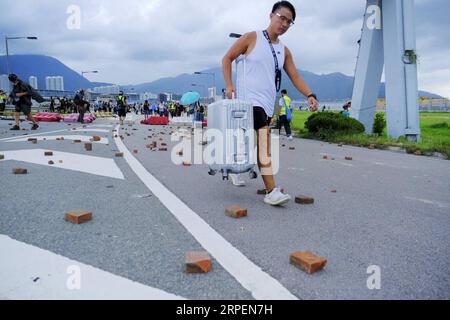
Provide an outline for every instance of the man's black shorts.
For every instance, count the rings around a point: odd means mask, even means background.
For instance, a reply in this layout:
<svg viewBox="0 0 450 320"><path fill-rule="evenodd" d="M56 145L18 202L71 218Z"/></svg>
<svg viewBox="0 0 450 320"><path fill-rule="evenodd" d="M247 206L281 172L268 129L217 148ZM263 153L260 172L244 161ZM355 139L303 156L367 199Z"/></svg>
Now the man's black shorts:
<svg viewBox="0 0 450 320"><path fill-rule="evenodd" d="M15 105L15 112L21 112L25 115L29 115L31 112L31 106L29 106L25 104L20 104L20 103Z"/></svg>
<svg viewBox="0 0 450 320"><path fill-rule="evenodd" d="M264 127L269 126L271 121L271 117L268 117L265 111L262 107L257 107L256 105L253 109L254 125L254 129L257 130L258 130Z"/></svg>

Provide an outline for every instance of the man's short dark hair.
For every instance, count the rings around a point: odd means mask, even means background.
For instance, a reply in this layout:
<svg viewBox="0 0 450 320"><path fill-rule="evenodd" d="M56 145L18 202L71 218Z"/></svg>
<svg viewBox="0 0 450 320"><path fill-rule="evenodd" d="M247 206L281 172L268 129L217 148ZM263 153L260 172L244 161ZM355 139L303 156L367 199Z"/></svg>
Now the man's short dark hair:
<svg viewBox="0 0 450 320"><path fill-rule="evenodd" d="M281 90L281 94L287 94L287 90L286 89L282 89L284 90Z"/></svg>
<svg viewBox="0 0 450 320"><path fill-rule="evenodd" d="M295 21L296 17L296 11L293 5L288 1L279 1L274 4L272 11L272 13L274 13L278 10L284 7L290 10L292 14L293 18L293 21Z"/></svg>

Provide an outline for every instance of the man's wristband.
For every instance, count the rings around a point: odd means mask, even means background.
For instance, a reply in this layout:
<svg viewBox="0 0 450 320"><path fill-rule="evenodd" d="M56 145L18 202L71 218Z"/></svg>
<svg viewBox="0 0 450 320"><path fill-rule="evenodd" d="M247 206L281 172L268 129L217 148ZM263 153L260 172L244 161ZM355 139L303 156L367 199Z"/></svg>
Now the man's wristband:
<svg viewBox="0 0 450 320"><path fill-rule="evenodd" d="M316 94L312 93L307 96L308 100L310 97L314 97L315 100L317 100L317 98Z"/></svg>

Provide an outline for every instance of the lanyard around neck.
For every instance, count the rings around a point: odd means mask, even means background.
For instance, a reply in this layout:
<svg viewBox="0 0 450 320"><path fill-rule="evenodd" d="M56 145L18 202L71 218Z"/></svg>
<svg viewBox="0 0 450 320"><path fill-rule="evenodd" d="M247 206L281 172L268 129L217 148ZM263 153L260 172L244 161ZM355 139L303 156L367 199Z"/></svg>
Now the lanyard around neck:
<svg viewBox="0 0 450 320"><path fill-rule="evenodd" d="M268 30L263 30L263 33L269 44L271 49L275 64L275 83L277 92L279 92L281 84L281 71L279 67L277 56L274 49L272 42L267 31Z"/></svg>

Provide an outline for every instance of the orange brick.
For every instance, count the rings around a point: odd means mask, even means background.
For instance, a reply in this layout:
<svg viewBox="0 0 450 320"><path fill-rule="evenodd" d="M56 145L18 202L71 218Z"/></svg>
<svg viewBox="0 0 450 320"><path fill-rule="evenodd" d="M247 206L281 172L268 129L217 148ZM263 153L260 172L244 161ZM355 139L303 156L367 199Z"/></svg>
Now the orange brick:
<svg viewBox="0 0 450 320"><path fill-rule="evenodd" d="M228 216L239 219L239 218L246 217L247 215L247 209L241 208L241 207L237 205L232 205L234 206L230 206L225 209L225 214Z"/></svg>
<svg viewBox="0 0 450 320"><path fill-rule="evenodd" d="M101 139L99 136L94 136L92 137L93 141L97 142L102 140Z"/></svg>
<svg viewBox="0 0 450 320"><path fill-rule="evenodd" d="M20 174L26 174L28 173L27 169L19 168L14 168L13 170L13 174L19 175Z"/></svg>
<svg viewBox="0 0 450 320"><path fill-rule="evenodd" d="M45 151L44 154L44 156L53 156L53 152L49 151Z"/></svg>
<svg viewBox="0 0 450 320"><path fill-rule="evenodd" d="M92 212L80 209L79 209L72 211L65 214L65 220L71 222L75 224L81 224L85 222L90 221L92 218Z"/></svg>
<svg viewBox="0 0 450 320"><path fill-rule="evenodd" d="M295 202L299 204L312 204L314 203L314 199L310 197L300 195L295 198Z"/></svg>
<svg viewBox="0 0 450 320"><path fill-rule="evenodd" d="M188 273L206 273L210 272L211 268L211 259L208 253L203 251L204 252L189 252L186 254L185 267L185 271Z"/></svg>
<svg viewBox="0 0 450 320"><path fill-rule="evenodd" d="M85 146L84 144L86 151L92 151L92 143L85 143Z"/></svg>
<svg viewBox="0 0 450 320"><path fill-rule="evenodd" d="M327 262L325 258L319 256L311 252L307 251L308 252L295 252L290 255L290 263L294 265L307 273L312 274L324 268Z"/></svg>

